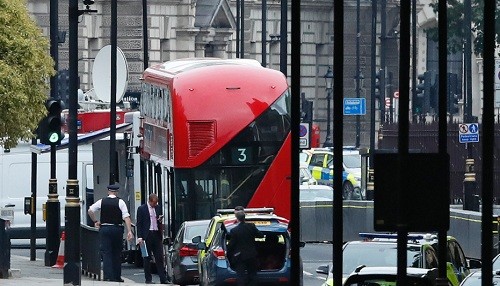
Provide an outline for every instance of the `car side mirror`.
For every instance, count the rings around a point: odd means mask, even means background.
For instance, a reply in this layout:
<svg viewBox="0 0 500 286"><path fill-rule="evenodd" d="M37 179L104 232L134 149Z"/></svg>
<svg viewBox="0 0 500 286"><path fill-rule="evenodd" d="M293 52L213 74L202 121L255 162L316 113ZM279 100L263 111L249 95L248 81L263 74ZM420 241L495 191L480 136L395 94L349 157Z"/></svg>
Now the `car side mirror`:
<svg viewBox="0 0 500 286"><path fill-rule="evenodd" d="M173 242L171 238L169 237L167 237L163 239L163 245L168 245L168 246L172 245Z"/></svg>
<svg viewBox="0 0 500 286"><path fill-rule="evenodd" d="M204 242L200 242L196 245L198 250L206 250L206 246Z"/></svg>
<svg viewBox="0 0 500 286"><path fill-rule="evenodd" d="M482 267L482 262L480 260L471 258L466 259L468 260L468 265L470 269L478 269Z"/></svg>
<svg viewBox="0 0 500 286"><path fill-rule="evenodd" d="M192 238L192 243L197 244L201 242L201 236L196 236Z"/></svg>
<svg viewBox="0 0 500 286"><path fill-rule="evenodd" d="M299 246L301 248L305 247L305 245L306 243L302 241L300 241Z"/></svg>
<svg viewBox="0 0 500 286"><path fill-rule="evenodd" d="M320 265L316 270L317 273L322 274L328 275L329 267L328 265Z"/></svg>

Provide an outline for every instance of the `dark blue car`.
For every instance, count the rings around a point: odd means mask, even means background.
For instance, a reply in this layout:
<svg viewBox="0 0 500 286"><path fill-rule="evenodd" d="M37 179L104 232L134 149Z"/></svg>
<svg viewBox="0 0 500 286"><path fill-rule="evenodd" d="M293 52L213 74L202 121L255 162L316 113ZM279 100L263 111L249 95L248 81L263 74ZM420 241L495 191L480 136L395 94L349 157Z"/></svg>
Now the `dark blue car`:
<svg viewBox="0 0 500 286"><path fill-rule="evenodd" d="M259 230L264 234L264 238L256 238L257 245L259 266L257 275L258 277L258 285L290 285L291 270L290 252L290 235L288 231L288 220L274 215L248 215L245 221L254 223ZM199 262L201 266L200 281L200 285L236 285L236 273L232 268L226 257L226 250L227 242L226 235L236 224L236 219L229 219L224 222L225 228L220 228L216 233L210 245L206 246L207 254L202 261Z"/></svg>

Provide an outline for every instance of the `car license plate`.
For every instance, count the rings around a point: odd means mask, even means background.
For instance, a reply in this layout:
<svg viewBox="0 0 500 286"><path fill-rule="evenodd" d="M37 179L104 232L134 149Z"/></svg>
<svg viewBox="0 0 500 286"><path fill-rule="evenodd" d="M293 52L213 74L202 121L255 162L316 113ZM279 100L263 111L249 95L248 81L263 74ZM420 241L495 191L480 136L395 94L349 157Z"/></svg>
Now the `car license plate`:
<svg viewBox="0 0 500 286"><path fill-rule="evenodd" d="M272 223L269 221L249 221L247 222L254 223L256 225L269 225Z"/></svg>

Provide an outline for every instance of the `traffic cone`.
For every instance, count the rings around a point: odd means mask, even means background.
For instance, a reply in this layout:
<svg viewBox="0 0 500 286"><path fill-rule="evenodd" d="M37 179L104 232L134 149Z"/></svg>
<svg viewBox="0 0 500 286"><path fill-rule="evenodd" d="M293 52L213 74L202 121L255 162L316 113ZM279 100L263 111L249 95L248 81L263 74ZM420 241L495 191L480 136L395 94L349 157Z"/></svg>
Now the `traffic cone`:
<svg viewBox="0 0 500 286"><path fill-rule="evenodd" d="M51 267L56 268L60 268L60 269L64 268L64 264L65 260L64 255L64 247L65 235L65 231L62 231L61 236L60 244L58 252L58 256L56 262L56 264Z"/></svg>

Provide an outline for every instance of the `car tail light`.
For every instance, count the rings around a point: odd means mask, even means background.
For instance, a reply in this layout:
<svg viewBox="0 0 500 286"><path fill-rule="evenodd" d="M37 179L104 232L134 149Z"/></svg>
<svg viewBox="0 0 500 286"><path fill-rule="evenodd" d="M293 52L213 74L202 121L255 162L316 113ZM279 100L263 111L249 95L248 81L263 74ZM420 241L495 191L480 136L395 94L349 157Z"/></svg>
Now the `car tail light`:
<svg viewBox="0 0 500 286"><path fill-rule="evenodd" d="M280 283L285 283L289 281L287 277L279 277L278 280Z"/></svg>
<svg viewBox="0 0 500 286"><path fill-rule="evenodd" d="M235 284L237 281L237 279L235 278L228 278L224 280L226 283L231 284Z"/></svg>
<svg viewBox="0 0 500 286"><path fill-rule="evenodd" d="M220 247L217 248L212 251L213 255L218 259L222 259L221 260L226 258L225 253L225 251Z"/></svg>
<svg viewBox="0 0 500 286"><path fill-rule="evenodd" d="M179 251L179 256L183 257L192 256L197 256L198 250L193 248L189 248L188 246L183 246Z"/></svg>

